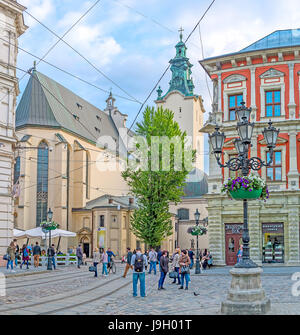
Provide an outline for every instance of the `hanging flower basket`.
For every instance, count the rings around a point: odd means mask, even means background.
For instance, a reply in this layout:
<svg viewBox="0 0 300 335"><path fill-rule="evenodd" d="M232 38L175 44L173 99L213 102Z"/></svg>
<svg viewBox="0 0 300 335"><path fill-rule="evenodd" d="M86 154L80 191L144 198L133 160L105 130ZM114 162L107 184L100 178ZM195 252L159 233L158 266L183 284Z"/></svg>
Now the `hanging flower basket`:
<svg viewBox="0 0 300 335"><path fill-rule="evenodd" d="M45 221L40 224L40 225L43 229L48 230L54 230L58 228L59 226L59 224L55 222L49 222Z"/></svg>
<svg viewBox="0 0 300 335"><path fill-rule="evenodd" d="M188 228L187 232L194 236L198 236L197 235L201 236L207 233L207 228L199 226L196 226Z"/></svg>
<svg viewBox="0 0 300 335"><path fill-rule="evenodd" d="M229 191L230 194L232 198L237 199L256 199L260 198L260 197L262 193L262 189L259 189L250 191L243 188L241 188L235 191Z"/></svg>
<svg viewBox="0 0 300 335"><path fill-rule="evenodd" d="M263 179L256 175L251 174L245 177L240 177L233 179L229 178L227 182L224 183L222 187L221 192L226 193L230 198L237 199L261 199L265 201L269 198L269 194L267 186Z"/></svg>

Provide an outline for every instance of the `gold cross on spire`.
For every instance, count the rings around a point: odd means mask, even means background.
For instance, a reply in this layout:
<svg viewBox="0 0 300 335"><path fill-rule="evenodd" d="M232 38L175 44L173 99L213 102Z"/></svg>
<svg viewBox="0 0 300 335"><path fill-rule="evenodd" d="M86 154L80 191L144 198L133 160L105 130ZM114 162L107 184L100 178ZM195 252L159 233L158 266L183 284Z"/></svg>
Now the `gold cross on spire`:
<svg viewBox="0 0 300 335"><path fill-rule="evenodd" d="M183 37L182 33L184 30L181 26L179 30L178 30L180 33L180 41L182 41L182 37Z"/></svg>

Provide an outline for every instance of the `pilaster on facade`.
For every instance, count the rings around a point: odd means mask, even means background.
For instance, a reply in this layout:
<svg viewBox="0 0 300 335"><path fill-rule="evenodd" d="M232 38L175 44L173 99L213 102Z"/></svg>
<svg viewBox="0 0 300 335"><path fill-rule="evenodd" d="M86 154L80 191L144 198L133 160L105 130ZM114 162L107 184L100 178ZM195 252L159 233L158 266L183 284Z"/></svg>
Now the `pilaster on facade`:
<svg viewBox="0 0 300 335"><path fill-rule="evenodd" d="M250 243L250 252L251 252L250 256L253 261L260 266L262 265L262 251L261 253L262 248L261 243L262 239L261 232L260 218L259 213L260 209L260 205L256 203L251 204L253 203L250 202L248 208L248 223L249 227Z"/></svg>
<svg viewBox="0 0 300 335"><path fill-rule="evenodd" d="M291 119L295 119L296 115L296 107L295 98L294 91L295 93L294 82L294 67L295 63L293 62L292 62L288 64L289 70L289 102L287 106L288 106L289 114L289 118Z"/></svg>
<svg viewBox="0 0 300 335"><path fill-rule="evenodd" d="M222 212L221 199L209 197L208 204L209 229L209 249L213 256L215 266L216 265L225 265L225 247L224 232L224 228L222 222Z"/></svg>
<svg viewBox="0 0 300 335"><path fill-rule="evenodd" d="M299 264L300 262L300 252L299 248L300 248L299 234L300 230L299 223L299 215L300 213L299 208L299 204L294 203L298 201L298 197L292 196L294 204L289 204L287 205L288 213L288 229L287 233L288 237L288 259L287 263L288 265L292 265Z"/></svg>

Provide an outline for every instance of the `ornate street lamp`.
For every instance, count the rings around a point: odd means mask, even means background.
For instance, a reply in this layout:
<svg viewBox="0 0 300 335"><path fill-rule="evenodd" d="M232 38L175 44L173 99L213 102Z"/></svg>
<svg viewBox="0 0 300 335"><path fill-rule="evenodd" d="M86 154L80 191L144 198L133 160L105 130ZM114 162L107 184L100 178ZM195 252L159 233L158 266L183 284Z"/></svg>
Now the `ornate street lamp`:
<svg viewBox="0 0 300 335"><path fill-rule="evenodd" d="M196 263L195 274L200 274L201 272L200 264L199 253L199 248L198 237L198 233L197 236L197 248ZM198 208L197 208L195 213L194 214L195 219L196 223L197 228L199 224L200 215L200 212L198 210Z"/></svg>
<svg viewBox="0 0 300 335"><path fill-rule="evenodd" d="M247 176L250 170L258 171L264 166L269 166L272 164L273 156L273 151L276 145L278 135L280 130L272 126L271 120L268 122L269 126L262 132L269 150L270 160L265 163L261 158L257 157L249 158L249 148L251 144L251 139L254 127L254 123L249 122L251 112L251 108L246 108L243 101L240 108L236 109L236 113L238 120L236 128L240 137L235 140L235 147L238 153L238 157L230 159L229 161L223 164L221 161L223 147L226 137L223 132L219 131L220 127L216 125L214 134L209 135L209 139L218 164L222 168L229 168L229 170L234 171L241 170L244 177ZM250 258L249 245L250 237L249 239L248 222L248 204L247 199L243 199L243 211L244 215L243 234L242 238L243 244L243 249L242 260L234 266L238 268L252 268L258 266Z"/></svg>
<svg viewBox="0 0 300 335"><path fill-rule="evenodd" d="M49 242L48 257L48 261L47 270L52 270L51 258L50 254L51 242L51 229L49 229ZM50 207L47 213L48 223L50 225L51 225L53 216L53 213Z"/></svg>

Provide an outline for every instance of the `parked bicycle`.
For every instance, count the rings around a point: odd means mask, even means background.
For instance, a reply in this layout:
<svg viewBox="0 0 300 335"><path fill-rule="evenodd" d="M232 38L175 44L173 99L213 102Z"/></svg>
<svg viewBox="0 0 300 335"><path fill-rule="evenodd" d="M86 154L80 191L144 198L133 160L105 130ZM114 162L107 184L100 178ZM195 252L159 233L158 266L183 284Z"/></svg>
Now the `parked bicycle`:
<svg viewBox="0 0 300 335"><path fill-rule="evenodd" d="M114 275L116 272L116 265L114 261L114 259L111 255L110 262L108 264L108 273L112 272Z"/></svg>

